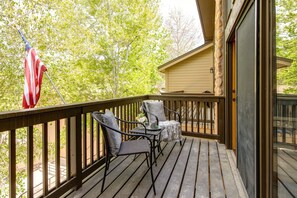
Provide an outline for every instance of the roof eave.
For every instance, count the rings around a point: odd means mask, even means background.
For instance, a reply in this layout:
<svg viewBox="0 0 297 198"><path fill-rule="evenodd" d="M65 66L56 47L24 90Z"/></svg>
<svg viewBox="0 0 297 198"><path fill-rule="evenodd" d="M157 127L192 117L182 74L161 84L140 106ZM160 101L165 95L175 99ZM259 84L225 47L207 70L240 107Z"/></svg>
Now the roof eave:
<svg viewBox="0 0 297 198"><path fill-rule="evenodd" d="M206 43L186 53L172 60L167 62L164 64L159 66L158 69L161 72L165 72L165 70L174 65L182 61L207 49L213 46L213 42L206 42Z"/></svg>

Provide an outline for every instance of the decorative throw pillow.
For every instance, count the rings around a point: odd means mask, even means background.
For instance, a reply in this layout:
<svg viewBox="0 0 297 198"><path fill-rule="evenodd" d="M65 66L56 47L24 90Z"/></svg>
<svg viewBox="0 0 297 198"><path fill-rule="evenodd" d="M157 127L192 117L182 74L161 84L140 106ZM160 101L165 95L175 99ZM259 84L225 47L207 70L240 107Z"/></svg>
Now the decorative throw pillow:
<svg viewBox="0 0 297 198"><path fill-rule="evenodd" d="M166 119L165 113L164 110L163 102L161 101L145 101L144 103L147 110L148 111L153 114L157 116L159 121L165 121ZM156 122L156 120L155 116L148 114L148 118L150 123L152 123Z"/></svg>
<svg viewBox="0 0 297 198"><path fill-rule="evenodd" d="M112 130L108 128L106 128L107 132L107 136L109 143L111 154L114 156L116 156L119 151L121 144L121 134ZM107 109L105 110L105 114L102 115L103 121L106 125L117 130L120 130L116 119L113 113Z"/></svg>

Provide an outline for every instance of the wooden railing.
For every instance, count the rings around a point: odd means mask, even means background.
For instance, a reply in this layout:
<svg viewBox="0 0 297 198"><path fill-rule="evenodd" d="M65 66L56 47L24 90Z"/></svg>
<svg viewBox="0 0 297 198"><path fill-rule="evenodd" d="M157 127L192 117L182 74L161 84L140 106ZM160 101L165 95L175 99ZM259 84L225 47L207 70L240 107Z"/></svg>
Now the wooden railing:
<svg viewBox="0 0 297 198"><path fill-rule="evenodd" d="M297 95L284 95L278 94L277 97L275 112L274 117L274 124L275 142L284 144L285 145L290 146L294 146L296 150L297 148L296 132L297 128Z"/></svg>
<svg viewBox="0 0 297 198"><path fill-rule="evenodd" d="M2 167L9 167L7 178L1 181L8 181L5 185L9 191L9 197L15 197L20 196L24 191L26 197L35 197L39 196L54 197L58 197L64 194L71 189L77 189L81 187L82 181L99 168L104 162L104 158L105 150L100 127L95 123L91 117L91 112L106 109L110 109L114 112L116 116L126 120L135 120L135 118L140 111L140 107L143 100L163 100L166 106L179 112L182 116L182 124L183 134L201 137L217 139L224 143L224 98L211 96L193 96L180 95L176 96L147 95L141 96L110 100L58 106L45 108L0 113L0 136L3 143L8 145L7 150L9 160L8 164L4 164L0 160ZM20 187L18 173L23 172L27 181L27 187ZM42 171L42 180L38 183L36 178L40 178L40 176L33 175L38 171ZM132 128L122 124L121 128L124 132ZM19 156L23 149L26 149L25 155ZM168 114L169 119L175 119L172 115Z"/></svg>
<svg viewBox="0 0 297 198"><path fill-rule="evenodd" d="M149 96L149 99L154 100L163 100L165 105L167 107L176 111L181 115L182 127L183 134L193 136L220 140L220 142L224 142L225 115L224 112L225 105L225 101L224 97L217 97L203 94L199 95L189 94L191 95L173 95L159 95ZM176 119L172 115L168 114L168 119Z"/></svg>

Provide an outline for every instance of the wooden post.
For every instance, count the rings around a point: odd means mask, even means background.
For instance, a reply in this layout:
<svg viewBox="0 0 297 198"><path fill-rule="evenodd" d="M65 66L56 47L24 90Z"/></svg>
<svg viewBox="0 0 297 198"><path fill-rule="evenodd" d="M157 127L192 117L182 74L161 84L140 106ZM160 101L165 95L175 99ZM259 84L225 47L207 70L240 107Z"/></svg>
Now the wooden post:
<svg viewBox="0 0 297 198"><path fill-rule="evenodd" d="M82 128L81 120L82 122L81 114L80 114L73 117L71 117L70 120L70 161L71 171L70 173L71 177L75 176L76 180L76 189L79 189L82 185L82 136L82 131L81 126Z"/></svg>
<svg viewBox="0 0 297 198"><path fill-rule="evenodd" d="M225 100L224 98L220 98L219 100L218 107L218 134L220 137L220 143L221 143L225 144L225 110L224 112L225 106Z"/></svg>

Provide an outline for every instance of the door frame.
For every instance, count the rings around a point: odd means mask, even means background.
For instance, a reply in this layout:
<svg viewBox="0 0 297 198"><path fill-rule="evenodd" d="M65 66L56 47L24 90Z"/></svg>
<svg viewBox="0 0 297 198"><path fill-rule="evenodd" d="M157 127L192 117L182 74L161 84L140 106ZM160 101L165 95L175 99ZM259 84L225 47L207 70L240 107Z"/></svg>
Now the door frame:
<svg viewBox="0 0 297 198"><path fill-rule="evenodd" d="M259 124L258 128L259 136L258 145L259 157L258 166L259 172L258 195L259 197L268 198L273 197L273 191L275 186L276 176L273 172L273 133L272 135L273 127L273 115L274 91L276 87L274 80L276 75L275 73L276 69L276 62L274 57L275 53L275 21L274 17L275 15L274 0L262 0L264 1L254 0L257 5L257 12L258 16L257 19L258 30L257 34L258 44L258 52L257 50L258 58L257 62L259 69L259 112L259 116L258 120ZM225 29L225 49L225 60L226 68L225 66L226 98L226 106L225 110L226 114L225 137L225 144L228 149L232 149L232 137L231 133L232 119L232 113L231 109L232 105L232 72L230 67L232 59L230 57L230 53L231 51L229 43L232 40L230 35L234 35L234 28L239 22L235 20L231 25L227 24L227 29ZM246 1L242 7L241 13L246 9L246 5L251 1ZM238 18L240 18L242 14L239 13Z"/></svg>
<svg viewBox="0 0 297 198"><path fill-rule="evenodd" d="M234 58L234 54L236 56L235 35L235 33L232 33L232 35L226 44L227 48L227 58L226 56L228 67L227 65L227 70L226 74L227 78L227 84L228 88L225 90L228 90L227 94L228 98L226 106L230 107L228 109L228 119L227 120L229 128L228 131L230 131L228 136L228 140L226 141L226 145L228 149L230 149L234 150L234 140L236 141L235 146L236 144L236 151L237 149L237 136L234 137L234 130L233 126L237 124L237 117L235 121L233 117L234 116L233 112L235 111L236 114L236 106L234 110L233 101L233 84L235 80L235 87L236 85L237 87L237 79L236 68L235 71L234 71L233 64L236 67L236 58ZM237 125L235 131L237 134ZM236 95L236 99L237 97L237 93L235 93ZM234 78L234 74L235 72L235 79Z"/></svg>

